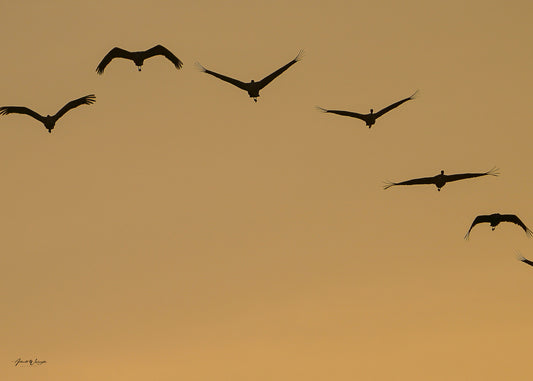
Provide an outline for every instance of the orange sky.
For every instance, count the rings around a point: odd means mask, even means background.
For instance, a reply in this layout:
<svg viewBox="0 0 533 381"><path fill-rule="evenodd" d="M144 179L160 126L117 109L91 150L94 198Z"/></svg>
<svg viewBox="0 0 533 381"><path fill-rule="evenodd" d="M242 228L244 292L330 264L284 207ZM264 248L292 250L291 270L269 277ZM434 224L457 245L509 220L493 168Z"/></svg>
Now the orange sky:
<svg viewBox="0 0 533 381"><path fill-rule="evenodd" d="M529 352L533 334L533 269L515 259L518 252L533 260L533 242L516 226L502 223L493 233L487 224L474 227L469 242L462 239L477 214L515 213L533 229L531 165L532 130L530 112L533 58L530 1L384 1L359 3L346 1L203 1L11 2L2 5L2 80L0 106L21 105L51 115L69 101L94 92L97 103L72 110L59 120L51 135L36 120L24 115L0 116L2 183L0 290L3 302L0 355L0 379L9 381L170 380L210 381L357 380L530 380ZM143 50L161 43L185 63L180 71L161 56L146 61L140 74L132 62L113 60L101 77L95 73L96 66L112 47ZM304 48L305 57L266 87L255 104L245 92L199 71L193 62L243 81L260 79L293 59ZM496 166L502 175L450 183L439 192L432 185L382 189L384 180L399 181L440 173L482 172ZM385 115L369 130L362 121L316 111L314 106L368 113L406 97L420 88L420 96ZM48 361L41 366L13 366L16 358Z"/></svg>

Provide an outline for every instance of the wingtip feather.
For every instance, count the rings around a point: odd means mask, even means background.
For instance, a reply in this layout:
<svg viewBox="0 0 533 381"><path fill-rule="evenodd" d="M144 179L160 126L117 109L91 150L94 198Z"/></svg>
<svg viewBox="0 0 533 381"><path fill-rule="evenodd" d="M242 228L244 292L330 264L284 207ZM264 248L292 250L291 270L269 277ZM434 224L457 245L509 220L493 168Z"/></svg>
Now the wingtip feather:
<svg viewBox="0 0 533 381"><path fill-rule="evenodd" d="M206 68L201 65L197 60L194 64L196 68L202 72L206 72L207 70Z"/></svg>
<svg viewBox="0 0 533 381"><path fill-rule="evenodd" d="M500 168L494 167L485 173L488 175L497 176L501 175L500 174L499 169Z"/></svg>
<svg viewBox="0 0 533 381"><path fill-rule="evenodd" d="M91 104L95 103L96 99L96 98L95 94L91 94L84 97L86 104L90 105Z"/></svg>
<svg viewBox="0 0 533 381"><path fill-rule="evenodd" d="M408 98L412 100L418 98L420 94L420 90L418 89Z"/></svg>
<svg viewBox="0 0 533 381"><path fill-rule="evenodd" d="M386 184L383 186L384 191L385 190L397 184L394 183L389 181L385 181L384 183Z"/></svg>

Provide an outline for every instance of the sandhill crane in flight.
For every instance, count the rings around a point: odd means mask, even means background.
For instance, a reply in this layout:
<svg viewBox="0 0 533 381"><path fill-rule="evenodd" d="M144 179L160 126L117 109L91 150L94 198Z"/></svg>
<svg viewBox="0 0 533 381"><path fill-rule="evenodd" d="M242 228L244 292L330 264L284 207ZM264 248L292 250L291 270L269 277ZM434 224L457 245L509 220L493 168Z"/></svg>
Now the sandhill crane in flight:
<svg viewBox="0 0 533 381"><path fill-rule="evenodd" d="M256 102L259 96L259 91L266 86L290 67L297 62L301 60L303 52L302 49L295 58L287 64L265 77L259 81L255 82L254 80L246 83L236 79L223 75L207 69L197 62L197 65L201 71L211 75L231 84L243 90L247 91L250 97Z"/></svg>
<svg viewBox="0 0 533 381"><path fill-rule="evenodd" d="M315 107L319 110L326 113L330 113L357 118L363 120L370 129L375 123L376 119L395 108L408 101L416 98L418 90L410 96L406 98L392 104L382 109L376 113L373 113L373 109L370 109L370 114L362 114L354 112L347 111L326 109L318 106Z"/></svg>
<svg viewBox="0 0 533 381"><path fill-rule="evenodd" d="M60 117L70 110L74 108L84 104L89 105L95 103L95 95L91 94L72 101L68 103L62 108L54 115L49 115L43 116L32 110L26 107L18 106L8 106L0 107L0 115L7 115L12 113L25 114L31 116L44 124L45 128L51 133L55 126L55 124Z"/></svg>
<svg viewBox="0 0 533 381"><path fill-rule="evenodd" d="M464 238L468 239L471 231L473 227L477 224L486 222L491 224L492 230L495 230L495 227L501 222L510 222L519 225L525 231L528 236L532 236L533 232L514 214L503 214L496 213L489 215L480 215L475 218Z"/></svg>
<svg viewBox="0 0 533 381"><path fill-rule="evenodd" d="M489 175L498 176L497 168L494 168L486 172L480 173L463 173L459 174L445 175L443 170L441 170L441 173L435 176L431 177L419 178L396 183L392 182L388 182L384 187L385 190L393 186L402 185L427 184L434 184L437 188L438 191L448 182L477 177Z"/></svg>
<svg viewBox="0 0 533 381"><path fill-rule="evenodd" d="M97 66L96 70L98 74L103 74L105 67L115 58L122 58L132 60L138 68L140 72L144 62L148 58L158 55L164 56L168 59L175 65L176 69L180 69L183 65L182 61L178 59L175 55L162 45L157 45L145 51L137 51L131 52L118 47L111 49Z"/></svg>

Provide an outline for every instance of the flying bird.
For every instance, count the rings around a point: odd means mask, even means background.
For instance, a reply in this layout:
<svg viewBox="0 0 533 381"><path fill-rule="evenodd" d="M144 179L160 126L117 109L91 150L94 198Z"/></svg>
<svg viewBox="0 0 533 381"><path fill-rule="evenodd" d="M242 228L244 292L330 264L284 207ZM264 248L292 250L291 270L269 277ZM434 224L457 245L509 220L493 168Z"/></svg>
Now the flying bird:
<svg viewBox="0 0 533 381"><path fill-rule="evenodd" d="M109 51L96 68L97 74L103 74L105 67L115 58L122 58L132 60L138 68L140 72L144 62L148 58L158 55L164 56L168 59L175 65L176 69L180 69L183 65L182 61L175 56L175 55L162 45L157 45L145 51L137 51L131 52L121 48L115 47Z"/></svg>
<svg viewBox="0 0 533 381"><path fill-rule="evenodd" d="M31 116L44 124L45 128L51 133L55 126L55 124L59 118L63 116L65 113L74 108L84 104L89 105L95 103L95 95L91 94L69 102L54 115L49 115L43 116L32 110L26 107L18 106L8 106L0 107L0 115L7 115L12 113L25 114Z"/></svg>
<svg viewBox="0 0 533 381"><path fill-rule="evenodd" d="M383 189L387 189L393 186L400 185L428 184L434 184L437 188L438 191L448 182L489 175L494 176L498 176L497 168L494 168L486 172L480 173L463 173L459 174L445 175L443 170L441 170L441 173L435 176L431 177L427 177L414 179L396 183L392 182L387 182L387 186L386 184Z"/></svg>
<svg viewBox="0 0 533 381"><path fill-rule="evenodd" d="M473 227L477 224L486 222L490 223L493 231L495 228L500 222L510 222L519 225L525 231L528 236L532 236L533 232L514 214L503 214L495 213L490 215L480 215L475 218L464 238L467 239L469 238L469 235Z"/></svg>
<svg viewBox="0 0 533 381"><path fill-rule="evenodd" d="M382 109L376 113L373 112L373 109L370 109L370 114L362 114L348 111L336 110L325 109L321 107L317 106L316 107L318 110L326 113L330 113L357 118L363 120L370 129L375 123L376 119L395 108L406 102L410 100L415 99L418 92L418 90L410 96L406 98L392 104Z"/></svg>
<svg viewBox="0 0 533 381"><path fill-rule="evenodd" d="M201 71L211 75L231 84L243 90L247 91L250 97L256 102L259 96L259 91L266 86L290 67L297 62L301 60L303 52L304 51L300 51L298 55L291 61L287 64L265 77L259 81L244 82L215 72L207 69L197 62L197 65Z"/></svg>
<svg viewBox="0 0 533 381"><path fill-rule="evenodd" d="M531 261L520 255L519 254L518 259L521 261L531 266L533 266L533 261Z"/></svg>

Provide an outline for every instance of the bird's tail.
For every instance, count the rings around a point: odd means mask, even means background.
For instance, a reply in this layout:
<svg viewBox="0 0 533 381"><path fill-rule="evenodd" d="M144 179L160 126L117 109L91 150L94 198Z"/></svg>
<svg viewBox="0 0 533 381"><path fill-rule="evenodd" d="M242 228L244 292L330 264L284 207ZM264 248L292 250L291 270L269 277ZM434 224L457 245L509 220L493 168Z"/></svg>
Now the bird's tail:
<svg viewBox="0 0 533 381"><path fill-rule="evenodd" d="M294 61L299 61L303 58L304 54L305 53L303 49L301 49L298 54L295 58Z"/></svg>
<svg viewBox="0 0 533 381"><path fill-rule="evenodd" d="M516 255L516 258L521 261L523 262L523 261L527 259L524 257L518 252Z"/></svg>
<svg viewBox="0 0 533 381"><path fill-rule="evenodd" d="M420 90L418 89L408 98L411 100L418 98L419 94L420 94Z"/></svg>
<svg viewBox="0 0 533 381"><path fill-rule="evenodd" d="M319 106L315 106L315 109L321 112L325 112L324 113L328 112L328 110L320 107Z"/></svg>

